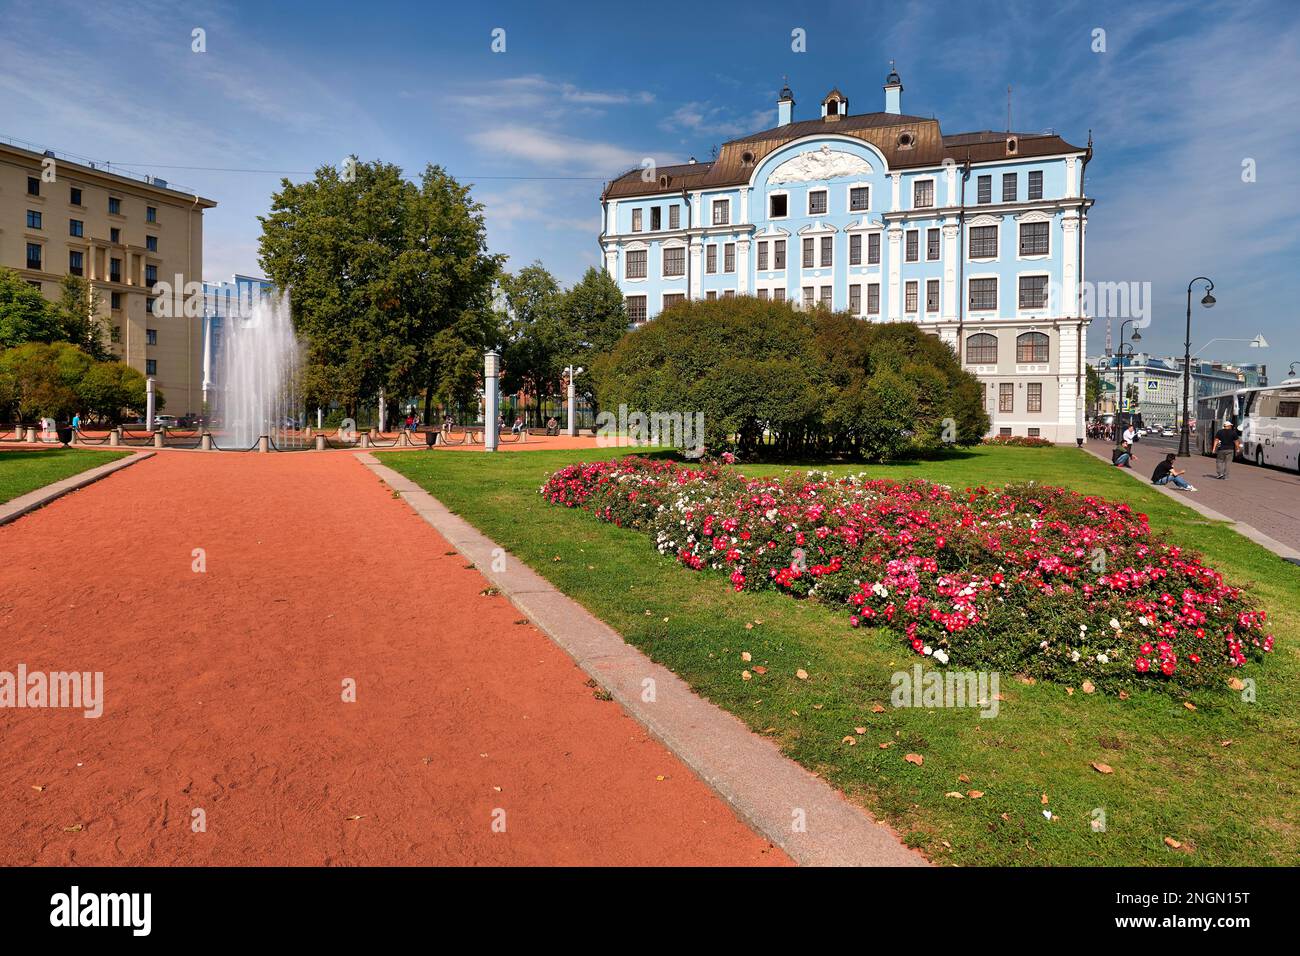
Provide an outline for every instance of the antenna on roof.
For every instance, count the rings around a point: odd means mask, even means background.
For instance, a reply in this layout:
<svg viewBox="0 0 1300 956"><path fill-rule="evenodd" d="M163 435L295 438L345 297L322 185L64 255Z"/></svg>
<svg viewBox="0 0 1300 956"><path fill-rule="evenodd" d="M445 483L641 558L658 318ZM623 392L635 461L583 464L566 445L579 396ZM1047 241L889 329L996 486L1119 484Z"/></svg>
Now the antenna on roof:
<svg viewBox="0 0 1300 956"><path fill-rule="evenodd" d="M1007 85L1007 130L1008 134L1012 128L1012 85Z"/></svg>

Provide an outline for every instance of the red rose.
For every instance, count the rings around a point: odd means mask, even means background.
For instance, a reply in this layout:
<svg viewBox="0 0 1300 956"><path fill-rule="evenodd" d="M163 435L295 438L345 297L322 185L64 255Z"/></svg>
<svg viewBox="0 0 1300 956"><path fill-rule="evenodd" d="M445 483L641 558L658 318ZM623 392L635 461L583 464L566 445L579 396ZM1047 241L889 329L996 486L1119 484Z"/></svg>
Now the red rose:
<svg viewBox="0 0 1300 956"><path fill-rule="evenodd" d="M1140 657L1135 660L1135 666L1138 671L1145 674L1150 668L1150 662L1144 657Z"/></svg>

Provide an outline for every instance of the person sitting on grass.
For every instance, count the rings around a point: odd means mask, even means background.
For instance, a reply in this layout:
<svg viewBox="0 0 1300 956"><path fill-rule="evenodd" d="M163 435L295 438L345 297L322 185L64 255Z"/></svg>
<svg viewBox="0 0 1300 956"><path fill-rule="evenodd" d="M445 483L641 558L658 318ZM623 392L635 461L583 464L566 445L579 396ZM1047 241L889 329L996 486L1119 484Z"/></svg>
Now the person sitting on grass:
<svg viewBox="0 0 1300 956"><path fill-rule="evenodd" d="M1158 463L1151 477L1152 484L1163 485L1172 483L1176 488L1189 491L1198 490L1182 477L1186 472L1173 467L1177 456L1173 453L1169 453L1163 460Z"/></svg>
<svg viewBox="0 0 1300 956"><path fill-rule="evenodd" d="M1123 467L1132 468L1132 463L1135 459L1130 442L1124 441L1121 446L1113 451L1112 456L1112 463L1117 467Z"/></svg>

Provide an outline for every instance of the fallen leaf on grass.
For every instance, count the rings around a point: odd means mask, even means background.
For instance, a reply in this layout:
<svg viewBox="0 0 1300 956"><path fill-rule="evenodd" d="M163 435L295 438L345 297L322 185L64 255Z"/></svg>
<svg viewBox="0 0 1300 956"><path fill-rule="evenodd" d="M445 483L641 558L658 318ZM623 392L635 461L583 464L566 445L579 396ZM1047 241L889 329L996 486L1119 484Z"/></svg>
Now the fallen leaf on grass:
<svg viewBox="0 0 1300 956"><path fill-rule="evenodd" d="M1093 769L1102 774L1113 774L1113 768L1107 764L1099 762L1093 762L1091 765Z"/></svg>
<svg viewBox="0 0 1300 956"><path fill-rule="evenodd" d="M1125 700L1129 699L1129 694L1125 691L1121 690L1118 695L1121 700Z"/></svg>
<svg viewBox="0 0 1300 956"><path fill-rule="evenodd" d="M561 556L557 555L555 555L552 559L553 562L561 562L562 560Z"/></svg>
<svg viewBox="0 0 1300 956"><path fill-rule="evenodd" d="M882 713L886 710L884 707L878 703L876 703L871 708L872 712L877 714Z"/></svg>
<svg viewBox="0 0 1300 956"><path fill-rule="evenodd" d="M754 625L752 623L748 622L744 625L747 630L752 630Z"/></svg>
<svg viewBox="0 0 1300 956"><path fill-rule="evenodd" d="M1220 743L1220 747L1227 747L1232 745L1235 742L1231 740L1225 740Z"/></svg>
<svg viewBox="0 0 1300 956"><path fill-rule="evenodd" d="M743 670L741 676L743 681L748 681L752 679L752 675L749 670Z"/></svg>
<svg viewBox="0 0 1300 956"><path fill-rule="evenodd" d="M763 666L754 666L753 671L761 676L767 672L767 668Z"/></svg>
<svg viewBox="0 0 1300 956"><path fill-rule="evenodd" d="M1041 796L1041 801L1040 801L1042 805L1047 805L1049 801L1048 795L1044 793Z"/></svg>
<svg viewBox="0 0 1300 956"><path fill-rule="evenodd" d="M1089 681L1085 680L1080 687L1085 694L1092 694L1095 690L1095 686Z"/></svg>
<svg viewBox="0 0 1300 956"><path fill-rule="evenodd" d="M741 653L741 659L746 662L752 661L752 654L746 650Z"/></svg>
<svg viewBox="0 0 1300 956"><path fill-rule="evenodd" d="M1163 842L1172 849L1182 849L1182 843L1171 837L1165 837Z"/></svg>
<svg viewBox="0 0 1300 956"><path fill-rule="evenodd" d="M958 781L964 783L969 783L970 781L969 776L963 773L958 776Z"/></svg>
<svg viewBox="0 0 1300 956"><path fill-rule="evenodd" d="M863 727L854 727L855 733L860 735L865 734L867 728Z"/></svg>
<svg viewBox="0 0 1300 956"><path fill-rule="evenodd" d="M904 759L908 762L918 766L922 765L924 759L921 755L910 753L905 755Z"/></svg>
<svg viewBox="0 0 1300 956"><path fill-rule="evenodd" d="M893 745L893 741L888 741L883 743L879 744L879 748L883 750L888 748Z"/></svg>
<svg viewBox="0 0 1300 956"><path fill-rule="evenodd" d="M1184 707L1189 710L1194 711L1197 709L1195 705L1189 701L1184 703Z"/></svg>
<svg viewBox="0 0 1300 956"><path fill-rule="evenodd" d="M979 799L984 795L984 791L973 790L968 791L968 796L973 799Z"/></svg>
<svg viewBox="0 0 1300 956"><path fill-rule="evenodd" d="M841 743L847 743L851 746L855 746L857 742L856 737L851 735L847 735L842 739Z"/></svg>
<svg viewBox="0 0 1300 956"><path fill-rule="evenodd" d="M964 798L964 794L960 792L956 791L950 791L945 794L945 797L950 798Z"/></svg>
<svg viewBox="0 0 1300 956"><path fill-rule="evenodd" d="M1074 693L1074 689L1067 686L1066 690L1067 696L1071 696L1072 697Z"/></svg>
<svg viewBox="0 0 1300 956"><path fill-rule="evenodd" d="M796 677L801 680L807 680L809 676L807 671L801 668L796 671Z"/></svg>
<svg viewBox="0 0 1300 956"><path fill-rule="evenodd" d="M1231 677L1227 683L1231 690L1238 691L1245 689L1245 683L1240 679L1236 677Z"/></svg>

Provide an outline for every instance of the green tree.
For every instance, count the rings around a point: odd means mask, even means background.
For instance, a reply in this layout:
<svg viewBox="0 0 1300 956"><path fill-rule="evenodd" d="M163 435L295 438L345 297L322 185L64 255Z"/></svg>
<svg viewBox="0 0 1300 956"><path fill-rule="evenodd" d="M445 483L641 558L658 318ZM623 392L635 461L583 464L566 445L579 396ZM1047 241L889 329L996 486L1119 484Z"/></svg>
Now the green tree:
<svg viewBox="0 0 1300 956"><path fill-rule="evenodd" d="M125 412L136 415L143 414L146 408L146 377L137 370L120 361L102 361L91 365L76 386L80 409L99 419L115 424L121 421ZM158 408L162 408L159 398L160 391L156 390L155 403Z"/></svg>
<svg viewBox="0 0 1300 956"><path fill-rule="evenodd" d="M1099 404L1101 389L1101 380L1096 368L1090 365L1085 365L1085 407L1090 414L1095 414Z"/></svg>
<svg viewBox="0 0 1300 956"><path fill-rule="evenodd" d="M7 395L12 407L23 421L31 421L43 417L50 417L60 421L68 421L80 406L78 388L94 361L77 347L65 342L46 343L29 342L0 353L0 377L5 383L0 389L0 394Z"/></svg>
<svg viewBox="0 0 1300 956"><path fill-rule="evenodd" d="M390 397L425 392L427 410L443 371L435 365L446 356L445 330L455 327L465 312L486 308L501 258L487 254L482 207L470 199L468 190L435 165L426 168L418 185L405 179L399 166L377 162L352 164L347 175L330 166L321 166L311 181L297 185L285 180L272 198L271 214L262 217L261 262L269 278L290 291L295 327L308 342L308 390L323 404L327 390L354 415L357 405L384 388Z"/></svg>
<svg viewBox="0 0 1300 956"><path fill-rule="evenodd" d="M566 332L561 312L562 296L554 276L537 261L513 275L504 272L498 281L498 324L503 341L501 389L505 392L525 391L534 399L528 416L540 424L540 399L556 391L563 367L568 363L564 357L571 340Z"/></svg>
<svg viewBox="0 0 1300 956"><path fill-rule="evenodd" d="M102 315L102 299L92 285L79 276L69 275L62 280L60 300L52 306L61 329L59 338L77 346L97 361L107 361L113 357L110 345L113 335Z"/></svg>
<svg viewBox="0 0 1300 956"><path fill-rule="evenodd" d="M12 269L0 268L0 349L7 349L30 342L51 342L60 339L63 331L59 316L37 288L30 284Z"/></svg>
<svg viewBox="0 0 1300 956"><path fill-rule="evenodd" d="M575 385L579 394L591 393L594 401L599 401L595 393L595 381L591 369L598 356L609 354L628 331L628 320L623 292L605 269L588 268L581 280L561 296L558 306L560 326L564 334L564 355L560 356L562 366L573 364L584 368L584 372L578 376Z"/></svg>

